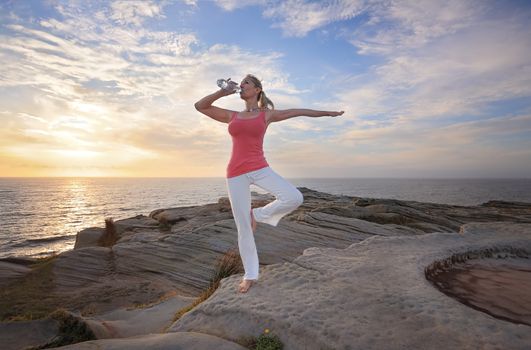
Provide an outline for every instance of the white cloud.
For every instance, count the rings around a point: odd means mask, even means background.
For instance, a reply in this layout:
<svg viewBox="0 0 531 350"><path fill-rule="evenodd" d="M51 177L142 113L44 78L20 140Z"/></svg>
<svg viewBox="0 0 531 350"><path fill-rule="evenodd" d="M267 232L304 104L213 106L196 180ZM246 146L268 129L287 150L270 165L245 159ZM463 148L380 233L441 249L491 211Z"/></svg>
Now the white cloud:
<svg viewBox="0 0 531 350"><path fill-rule="evenodd" d="M474 25L477 21L486 11L485 2L473 0L467 1L458 0L444 1L418 0L400 0L402 1L379 2L373 2L364 9L370 19L353 32L350 41L359 48L359 54L390 54L405 49L410 49L423 46L435 39L447 35L453 34L463 29Z"/></svg>
<svg viewBox="0 0 531 350"><path fill-rule="evenodd" d="M227 11L232 11L236 9L254 5L267 5L267 0L215 0L216 4L223 9Z"/></svg>
<svg viewBox="0 0 531 350"><path fill-rule="evenodd" d="M271 1L263 0L215 0L217 5L227 11L233 11L237 9L249 6L259 6L263 8L263 13L264 17L272 19L274 23L272 27L277 27L282 29L284 35L290 37L302 37L314 30L322 27L333 22L347 20L360 14L366 9L368 1L364 0L347 0L325 1L291 0L275 0Z"/></svg>
<svg viewBox="0 0 531 350"><path fill-rule="evenodd" d="M346 20L355 17L363 11L365 1L347 0L317 2L313 2L302 0L289 0L287 1L281 1L270 4L264 11L264 16L270 18L275 22L274 26L281 28L285 36L301 37L314 30L333 22Z"/></svg>
<svg viewBox="0 0 531 350"><path fill-rule="evenodd" d="M355 114L370 117L376 116L390 120L445 118L466 114L480 116L491 104L509 99L531 96L531 38L528 34L531 29L526 13L500 13L494 8L487 8L487 3L463 2L455 3L411 2L392 2L388 5L382 4L372 9L374 18L368 21L369 25L360 27L355 31L359 37L372 38L364 43L357 41L363 53L371 53L380 55L381 62L372 66L366 73L357 75L350 79L342 77L344 90L337 93L340 104L348 104Z"/></svg>
<svg viewBox="0 0 531 350"><path fill-rule="evenodd" d="M121 24L132 24L137 26L141 25L146 18L158 17L162 17L162 6L153 1L139 1L120 0L112 2L111 6L111 14L110 18Z"/></svg>
<svg viewBox="0 0 531 350"><path fill-rule="evenodd" d="M92 160L105 162L102 156L107 152L115 156L115 165L121 167L147 158L166 158L170 155L184 164L205 161L218 168L217 174L222 174L230 153L230 139L227 135L226 124L220 124L198 113L192 105L200 98L216 90L216 78L231 76L238 80L249 72L266 77L285 77L269 79L265 86L274 88L281 102L293 99L298 92L288 81L278 62L281 55L275 52L255 54L235 46L217 45L205 49L201 48L195 35L189 32L149 31L141 27L130 26L134 21L115 21L103 15L91 16L78 8L63 5L60 9L64 20L44 19L32 26L23 23L7 25L8 31L0 34L0 54L2 58L0 89L7 92L0 100L11 127L2 131L2 145L19 155L24 154L35 161L42 161L46 156L75 154L92 155ZM229 96L216 103L223 107L240 110L243 102L236 96ZM22 90L26 96L13 103L7 102L8 96ZM163 16L162 12L138 10L138 14ZM92 8L93 13L109 13L108 9ZM129 156L120 158L119 153L130 151ZM65 153L60 150L72 150Z"/></svg>
<svg viewBox="0 0 531 350"><path fill-rule="evenodd" d="M286 124L272 125L266 139L268 158L282 170L282 164L309 173L308 159L345 171L345 176L369 176L381 170L422 171L423 164L448 175L458 167L469 168L465 160L472 160L488 171L489 155L517 164L529 163L529 142L510 147L505 139L528 131L531 121L527 115L516 117L488 111L497 102L531 96L531 45L529 13L498 12L488 2L338 1L235 2L222 0L219 5L229 11L245 6L259 4L268 18L287 35L300 37L335 22L342 31L341 37L356 45L359 53L377 58L369 68L353 75L336 66L333 74L338 78L326 81L334 98L314 103L312 107L301 96L308 91L292 84L290 75L282 69L284 57L280 52L254 53L233 45L218 44L205 48L193 32L152 31L143 26L149 18L163 18L166 3L141 2L129 9L121 1L105 8L96 3L60 4L61 20L50 18L25 23L19 16L0 34L1 117L5 126L0 137L2 148L18 145L17 154L28 154L37 159L69 148L92 159L97 167L98 154L112 153L118 167L145 162L156 166L161 159L170 164L192 164L198 170L208 162L210 174L222 174L230 151L230 140L227 136L226 126L196 112L192 106L196 100L214 91L216 78L229 77L237 80L250 72L263 79L264 88L279 109L297 106L320 109L346 109L343 118L295 119ZM239 110L242 102L234 95L215 102L222 107ZM357 16L362 24L354 28L347 20ZM321 136L319 142L310 141L315 134ZM128 157L120 158L120 152L130 152ZM357 168L343 164L364 165Z"/></svg>

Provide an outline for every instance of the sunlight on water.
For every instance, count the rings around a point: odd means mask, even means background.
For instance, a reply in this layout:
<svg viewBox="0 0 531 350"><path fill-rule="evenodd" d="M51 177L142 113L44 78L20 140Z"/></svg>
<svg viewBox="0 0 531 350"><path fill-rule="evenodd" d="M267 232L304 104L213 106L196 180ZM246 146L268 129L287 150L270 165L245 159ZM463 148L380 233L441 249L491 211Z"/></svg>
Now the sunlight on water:
<svg viewBox="0 0 531 350"><path fill-rule="evenodd" d="M103 227L105 218L112 217L116 220L148 214L155 209L197 205L216 202L227 195L225 178L0 178L0 258L10 256L41 256L72 249L77 232L90 227ZM298 187L304 187L328 193L363 197L384 198L464 205L476 205L492 199L531 202L531 180L445 180L427 179L423 180L407 179L287 179ZM252 191L263 193L259 188L251 186Z"/></svg>
<svg viewBox="0 0 531 350"><path fill-rule="evenodd" d="M103 227L105 218L112 217L117 220L139 215L148 215L154 209L205 204L215 202L221 197L226 195L225 182L224 178L208 179L179 178L169 179L87 178L39 178L13 179L0 179L0 257L15 256L44 256L74 248L76 233L88 227Z"/></svg>

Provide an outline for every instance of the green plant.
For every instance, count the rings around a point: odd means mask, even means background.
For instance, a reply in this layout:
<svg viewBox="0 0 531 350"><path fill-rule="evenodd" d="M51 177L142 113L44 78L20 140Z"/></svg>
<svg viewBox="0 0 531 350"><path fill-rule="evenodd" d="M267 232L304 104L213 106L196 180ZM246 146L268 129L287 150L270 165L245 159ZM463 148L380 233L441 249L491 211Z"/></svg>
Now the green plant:
<svg viewBox="0 0 531 350"><path fill-rule="evenodd" d="M278 336L270 334L269 329L266 329L263 334L260 335L256 340L255 350L281 350L283 349L283 345Z"/></svg>

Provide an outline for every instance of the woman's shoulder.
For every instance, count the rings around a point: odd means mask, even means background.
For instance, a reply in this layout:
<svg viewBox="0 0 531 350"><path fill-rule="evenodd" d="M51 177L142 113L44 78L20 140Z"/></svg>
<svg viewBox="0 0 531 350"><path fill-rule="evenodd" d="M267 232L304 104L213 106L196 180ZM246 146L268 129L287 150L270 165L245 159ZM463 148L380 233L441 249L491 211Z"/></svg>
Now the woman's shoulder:
<svg viewBox="0 0 531 350"><path fill-rule="evenodd" d="M281 114L282 113L286 111L282 110L272 109L268 109L265 111L266 121L268 124L274 122L277 115Z"/></svg>

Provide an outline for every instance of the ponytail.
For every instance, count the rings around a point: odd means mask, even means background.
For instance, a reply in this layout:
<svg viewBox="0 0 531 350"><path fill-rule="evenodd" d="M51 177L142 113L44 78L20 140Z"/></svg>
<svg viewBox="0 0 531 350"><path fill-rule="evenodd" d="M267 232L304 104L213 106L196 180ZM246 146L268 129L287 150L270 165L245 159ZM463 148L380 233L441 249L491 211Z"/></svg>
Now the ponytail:
<svg viewBox="0 0 531 350"><path fill-rule="evenodd" d="M260 92L258 98L258 104L259 108L263 109L274 109L274 105L272 101L268 98L263 90L261 91Z"/></svg>
<svg viewBox="0 0 531 350"><path fill-rule="evenodd" d="M261 89L261 90L257 97L258 107L262 109L274 109L274 105L272 101L268 98L263 90L261 82L257 77L249 73L246 77L250 79L256 88L257 87Z"/></svg>

